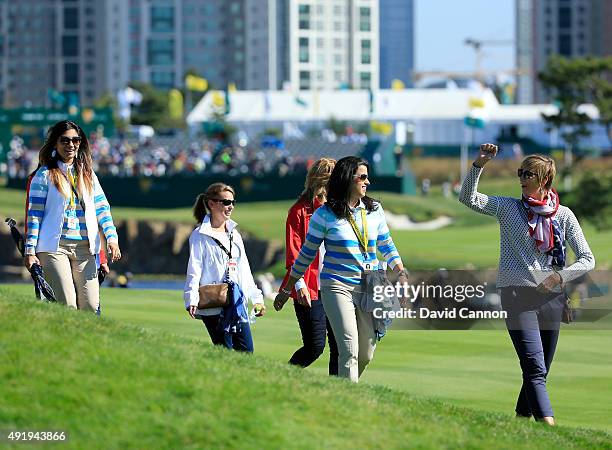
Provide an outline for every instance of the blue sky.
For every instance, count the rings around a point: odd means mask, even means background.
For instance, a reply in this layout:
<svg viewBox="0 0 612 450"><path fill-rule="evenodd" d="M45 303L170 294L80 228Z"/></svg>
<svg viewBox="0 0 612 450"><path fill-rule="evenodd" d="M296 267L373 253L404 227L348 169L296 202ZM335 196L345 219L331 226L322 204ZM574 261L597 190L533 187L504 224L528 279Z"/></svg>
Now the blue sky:
<svg viewBox="0 0 612 450"><path fill-rule="evenodd" d="M419 71L441 70L450 71L474 71L476 59L474 49L463 44L467 37L479 40L515 40L515 0L415 0L415 29L416 51L415 68ZM482 68L486 70L512 69L515 65L515 56L514 45L509 46L483 46Z"/></svg>

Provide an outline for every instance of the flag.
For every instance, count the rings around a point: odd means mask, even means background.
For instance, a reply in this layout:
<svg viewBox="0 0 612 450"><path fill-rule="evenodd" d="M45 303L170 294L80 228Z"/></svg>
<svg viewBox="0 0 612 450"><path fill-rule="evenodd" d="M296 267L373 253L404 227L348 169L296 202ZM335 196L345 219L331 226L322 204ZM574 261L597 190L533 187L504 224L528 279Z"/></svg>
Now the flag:
<svg viewBox="0 0 612 450"><path fill-rule="evenodd" d="M501 94L501 103L504 104L513 104L515 99L515 87L514 85L510 83L505 83L507 84L502 85Z"/></svg>
<svg viewBox="0 0 612 450"><path fill-rule="evenodd" d="M485 106L485 102L483 98L475 97L470 97L468 102L470 108L484 108Z"/></svg>
<svg viewBox="0 0 612 450"><path fill-rule="evenodd" d="M386 136L390 136L393 131L393 125L389 123L376 121L372 120L374 121L370 121L370 127L373 133L376 134Z"/></svg>
<svg viewBox="0 0 612 450"><path fill-rule="evenodd" d="M391 89L394 90L403 90L405 89L405 85L403 81L398 79L393 79L391 83Z"/></svg>
<svg viewBox="0 0 612 450"><path fill-rule="evenodd" d="M57 90L49 88L47 91L47 95L49 99L52 104L56 104L61 107L65 104L66 100L65 96Z"/></svg>
<svg viewBox="0 0 612 450"><path fill-rule="evenodd" d="M486 123L484 119L476 117L465 116L464 120L464 124L469 127L473 128L477 128L481 129L485 127Z"/></svg>
<svg viewBox="0 0 612 450"><path fill-rule="evenodd" d="M86 123L91 123L91 122L95 116L95 113L93 109L89 108L84 108L81 113L82 120Z"/></svg>
<svg viewBox="0 0 612 450"><path fill-rule="evenodd" d="M479 128L481 129L485 127L487 122L487 115L485 109L481 108L472 109L464 119L464 124L469 127L474 128Z"/></svg>
<svg viewBox="0 0 612 450"><path fill-rule="evenodd" d="M199 77L195 75L188 74L185 78L185 86L188 90L202 92L206 91L208 88L208 82L205 78Z"/></svg>
<svg viewBox="0 0 612 450"><path fill-rule="evenodd" d="M80 98L78 92L68 92L67 94L66 92L67 101L68 113L71 115L76 115L79 113L80 105Z"/></svg>
<svg viewBox="0 0 612 450"><path fill-rule="evenodd" d="M236 91L236 87L234 83L228 83L228 84L224 92L225 98L225 115L229 114L231 109L230 96L230 92L234 92Z"/></svg>
<svg viewBox="0 0 612 450"><path fill-rule="evenodd" d="M215 107L220 108L225 106L225 101L224 97L221 93L220 91L216 90L212 92L212 102Z"/></svg>
<svg viewBox="0 0 612 450"><path fill-rule="evenodd" d="M183 116L184 107L183 102L183 96L181 92L177 89L172 89L169 91L168 102L168 108L170 117L176 119L181 119Z"/></svg>
<svg viewBox="0 0 612 450"><path fill-rule="evenodd" d="M300 94L296 94L294 98L295 102L299 105L303 107L307 107L308 105L309 104L298 95Z"/></svg>
<svg viewBox="0 0 612 450"><path fill-rule="evenodd" d="M268 91L264 91L263 96L264 94L264 110L265 114L269 114L271 110L270 92Z"/></svg>
<svg viewBox="0 0 612 450"><path fill-rule="evenodd" d="M119 116L125 120L129 120L131 116L131 104L138 105L143 101L143 95L138 91L128 86L123 89L118 91L117 96L118 105L119 109Z"/></svg>

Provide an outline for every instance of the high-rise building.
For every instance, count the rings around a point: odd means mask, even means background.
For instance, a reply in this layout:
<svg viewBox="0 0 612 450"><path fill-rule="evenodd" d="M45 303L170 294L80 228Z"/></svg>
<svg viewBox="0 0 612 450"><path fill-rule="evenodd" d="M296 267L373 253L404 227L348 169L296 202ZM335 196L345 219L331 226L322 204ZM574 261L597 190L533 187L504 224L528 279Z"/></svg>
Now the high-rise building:
<svg viewBox="0 0 612 450"><path fill-rule="evenodd" d="M82 104L88 105L105 93L115 93L130 81L142 81L163 89L182 86L185 74L194 72L206 78L212 88L224 88L231 82L239 89L281 89L289 85L294 89L374 88L379 86L379 0L50 0L0 1L0 99L3 106L48 105L47 90L52 89L78 98Z"/></svg>
<svg viewBox="0 0 612 450"><path fill-rule="evenodd" d="M414 0L380 0L380 88L390 88L394 79L400 80L407 86L412 86L412 72L414 68Z"/></svg>
<svg viewBox="0 0 612 450"><path fill-rule="evenodd" d="M289 86L293 89L335 89L345 87L364 88L379 87L379 0L245 0L246 89L280 89Z"/></svg>
<svg viewBox="0 0 612 450"><path fill-rule="evenodd" d="M130 0L130 66L129 71L131 80L146 82L163 89L182 86L185 75L189 72L194 72L207 79L211 87L221 89L233 82L240 90L248 87L246 71L249 64L259 65L257 61L247 61L247 45L253 46L252 39L259 39L261 44L255 44L254 52L261 52L267 42L267 0Z"/></svg>
<svg viewBox="0 0 612 450"><path fill-rule="evenodd" d="M20 0L19 2L0 1L0 102L4 107L35 106L50 105L46 90L53 89L68 95L86 105L106 93L123 87L128 80L127 67L127 33L127 7L123 0L108 0L97 2L86 0Z"/></svg>
<svg viewBox="0 0 612 450"><path fill-rule="evenodd" d="M603 56L612 54L612 3L608 0L517 0L517 63L519 71L517 97L519 103L545 103L551 99L536 78L538 73L543 70L550 56L556 54L567 57Z"/></svg>
<svg viewBox="0 0 612 450"><path fill-rule="evenodd" d="M343 86L357 88L373 88L379 86L379 0L289 0L289 5L287 18L289 23L287 29L289 33L285 40L288 44L288 80L293 88L306 89L335 89Z"/></svg>

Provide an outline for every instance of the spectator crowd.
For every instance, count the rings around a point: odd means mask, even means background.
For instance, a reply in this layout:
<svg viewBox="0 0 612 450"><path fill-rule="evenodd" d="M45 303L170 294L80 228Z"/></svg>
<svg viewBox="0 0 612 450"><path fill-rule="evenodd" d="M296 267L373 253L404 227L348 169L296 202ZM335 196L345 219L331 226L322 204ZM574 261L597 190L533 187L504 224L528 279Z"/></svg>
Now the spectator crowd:
<svg viewBox="0 0 612 450"><path fill-rule="evenodd" d="M95 172L102 176L130 177L134 176L155 177L178 175L226 174L232 176L247 174L258 176L268 175L275 176L283 176L294 173L304 173L311 161L305 156L292 154L282 146L252 146L228 145L220 141L208 139L188 140L177 138L149 139L141 142L124 139L111 139L93 134L90 139ZM21 137L13 136L7 156L7 170L9 178L24 178L36 168L39 148L29 148Z"/></svg>

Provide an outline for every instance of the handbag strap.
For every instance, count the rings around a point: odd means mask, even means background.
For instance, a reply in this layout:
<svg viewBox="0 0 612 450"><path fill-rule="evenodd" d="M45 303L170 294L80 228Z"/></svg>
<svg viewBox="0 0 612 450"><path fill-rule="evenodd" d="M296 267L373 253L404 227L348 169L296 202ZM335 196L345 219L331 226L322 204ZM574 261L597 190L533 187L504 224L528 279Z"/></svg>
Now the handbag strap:
<svg viewBox="0 0 612 450"><path fill-rule="evenodd" d="M210 236L213 240L221 249L228 257L230 259L232 258L232 254L231 254L233 242L233 232L229 232L229 250L216 238L212 236Z"/></svg>
<svg viewBox="0 0 612 450"><path fill-rule="evenodd" d="M209 236L221 249L228 257L228 261L232 259L232 255L233 235L233 231L229 233L229 250L216 238L212 236ZM228 282L230 281L229 272L229 267L226 267L225 274L223 281L224 282Z"/></svg>

